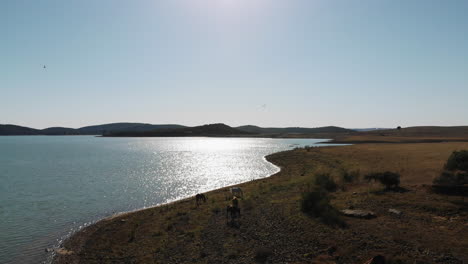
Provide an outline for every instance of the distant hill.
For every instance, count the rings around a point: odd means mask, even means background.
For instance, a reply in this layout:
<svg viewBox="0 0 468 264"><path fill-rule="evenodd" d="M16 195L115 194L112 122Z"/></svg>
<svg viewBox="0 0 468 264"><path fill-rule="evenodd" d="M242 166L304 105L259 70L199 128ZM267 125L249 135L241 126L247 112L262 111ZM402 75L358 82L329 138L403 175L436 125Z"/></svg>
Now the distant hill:
<svg viewBox="0 0 468 264"><path fill-rule="evenodd" d="M468 137L468 126L416 126L414 127L410 127L398 129L394 129L371 131L361 132L361 134L374 135L390 136L411 137Z"/></svg>
<svg viewBox="0 0 468 264"><path fill-rule="evenodd" d="M43 135L80 135L80 133L77 129L61 127L52 127L41 130L39 130L39 133Z"/></svg>
<svg viewBox="0 0 468 264"><path fill-rule="evenodd" d="M389 130L392 128L352 128L354 129L350 129L352 130L360 132L374 131L379 130Z"/></svg>
<svg viewBox="0 0 468 264"><path fill-rule="evenodd" d="M210 136L243 136L252 134L252 133L236 129L224 124L218 123L192 127L172 128L160 129L149 131L125 131L113 132L104 134L104 136L111 137L169 137Z"/></svg>
<svg viewBox="0 0 468 264"><path fill-rule="evenodd" d="M128 131L137 132L150 131L160 129L172 129L185 128L185 126L173 124L169 124L157 125L142 123L112 123L108 124L98 125L83 127L78 129L79 132L84 135L101 135L105 133L118 132Z"/></svg>
<svg viewBox="0 0 468 264"><path fill-rule="evenodd" d="M352 144L363 143L415 143L446 142L453 141L464 142L468 141L468 126L454 126L450 127L432 126L418 126L416 127L411 127L396 129L378 130L357 132L345 135L339 135L333 138L333 143L348 143Z"/></svg>
<svg viewBox="0 0 468 264"><path fill-rule="evenodd" d="M403 137L412 138L416 137L435 138L468 138L468 126L453 126L449 127L437 126L421 126L396 129L349 129L333 126L319 127L315 128L295 127L277 128L279 127L262 127L250 125L235 127L231 127L224 124L215 124L200 126L190 127L174 124L156 124L158 125L143 123L111 123L107 124L88 126L76 129L64 127L50 127L43 130L9 124L0 125L0 136L9 135L94 135L121 136L154 137L159 136L163 137L172 136L242 136L265 137L300 137L333 138L339 142L361 142L359 141L380 142L384 137L387 142L392 138L399 138Z"/></svg>
<svg viewBox="0 0 468 264"><path fill-rule="evenodd" d="M40 134L40 130L14 125L7 124L5 125L0 125L0 135L36 135Z"/></svg>
<svg viewBox="0 0 468 264"><path fill-rule="evenodd" d="M170 129L183 128L186 126L171 124L155 125L151 124L139 123L113 123L109 124L97 125L92 126L88 126L76 129L72 128L60 127L52 127L40 130L31 128L13 125L0 125L0 135L101 135L105 133L115 132L122 131L150 131L160 129Z"/></svg>
<svg viewBox="0 0 468 264"><path fill-rule="evenodd" d="M276 128L265 128L252 125L242 126L236 127L236 129L252 133L261 134L306 134L329 133L347 133L354 132L353 130L334 126L330 126L313 128L296 127Z"/></svg>

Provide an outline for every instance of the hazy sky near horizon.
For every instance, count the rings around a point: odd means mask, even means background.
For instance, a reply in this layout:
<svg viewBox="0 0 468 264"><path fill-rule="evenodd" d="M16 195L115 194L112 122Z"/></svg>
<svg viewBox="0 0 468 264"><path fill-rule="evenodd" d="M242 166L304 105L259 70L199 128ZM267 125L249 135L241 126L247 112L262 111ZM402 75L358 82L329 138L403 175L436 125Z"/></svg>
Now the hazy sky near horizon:
<svg viewBox="0 0 468 264"><path fill-rule="evenodd" d="M221 122L234 126L248 124L267 126L301 126L386 127L424 125L468 125L468 1L460 0L248 0L153 0L126 1L116 0L42 1L2 0L0 6L0 124L10 123L38 128L53 126L79 127L87 125L118 122L174 123L192 125Z"/></svg>

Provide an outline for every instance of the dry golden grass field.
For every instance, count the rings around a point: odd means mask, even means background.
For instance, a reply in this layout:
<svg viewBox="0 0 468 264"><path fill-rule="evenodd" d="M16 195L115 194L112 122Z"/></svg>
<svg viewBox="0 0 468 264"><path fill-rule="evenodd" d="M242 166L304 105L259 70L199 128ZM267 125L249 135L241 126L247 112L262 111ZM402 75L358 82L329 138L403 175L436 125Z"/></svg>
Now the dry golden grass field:
<svg viewBox="0 0 468 264"><path fill-rule="evenodd" d="M301 149L273 154L266 159L283 168L280 172L268 178L240 184L246 196L240 200L241 217L232 223L227 224L225 209L229 202L229 194L226 188L207 193L208 201L197 207L193 198L162 206L117 216L100 222L81 231L65 242L55 259L55 263L296 263L364 263L372 257L379 254L387 257L387 263L468 263L468 201L464 197L443 195L431 192L428 184L440 173L445 162L453 150L468 149L468 143L458 142L440 143L394 144L367 144L347 146ZM331 173L340 187L336 192L330 193L331 205L338 210L349 208L372 210L378 217L371 219L354 218L339 216L346 226L333 225L328 219L310 216L300 211L300 203L303 192L313 189L314 179L318 173ZM383 187L376 183L370 184L362 180L364 175L371 172L381 172L387 170L401 173L402 187L408 191L383 191ZM360 177L352 183L345 183L342 179L343 172L359 172ZM389 208L401 211L401 215L391 214Z"/></svg>

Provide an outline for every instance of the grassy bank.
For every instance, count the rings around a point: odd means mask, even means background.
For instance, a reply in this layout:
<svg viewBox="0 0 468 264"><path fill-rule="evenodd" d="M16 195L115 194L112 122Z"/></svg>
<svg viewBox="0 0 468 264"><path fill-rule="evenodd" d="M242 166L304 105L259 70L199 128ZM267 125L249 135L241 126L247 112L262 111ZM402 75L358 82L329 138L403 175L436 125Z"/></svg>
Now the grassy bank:
<svg viewBox="0 0 468 264"><path fill-rule="evenodd" d="M362 263L379 253L393 259L393 263L460 263L468 261L468 205L461 197L436 194L428 191L426 185L441 172L444 163L453 150L468 149L468 143L451 142L445 143L395 144L367 144L339 147L300 149L270 155L266 158L283 169L269 178L241 184L245 197L240 202L242 217L233 225L227 225L225 209L229 201L229 195L226 188L207 193L208 201L197 208L194 199L188 199L164 206L152 208L107 219L83 230L65 242L55 259L55 263L253 263L257 262L278 263ZM340 218L346 223L346 227L336 227L325 218L311 217L300 210L301 195L312 188L316 175L329 173L338 182L339 190L330 194L331 204L336 209L354 208L372 210L378 216L374 219ZM362 175L387 170L401 173L402 186L408 191L402 192L383 192L381 185L362 182ZM360 178L349 183L344 183L343 172L359 172ZM390 214L387 209L398 209L402 215Z"/></svg>

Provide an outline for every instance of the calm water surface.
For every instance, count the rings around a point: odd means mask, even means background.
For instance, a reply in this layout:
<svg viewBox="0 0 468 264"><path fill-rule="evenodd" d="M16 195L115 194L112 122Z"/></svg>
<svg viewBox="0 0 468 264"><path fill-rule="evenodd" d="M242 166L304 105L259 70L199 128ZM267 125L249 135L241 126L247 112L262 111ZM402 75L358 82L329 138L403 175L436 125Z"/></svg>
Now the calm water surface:
<svg viewBox="0 0 468 264"><path fill-rule="evenodd" d="M276 152L291 149L298 146L311 145L324 140L306 139L213 138L102 138L90 136L15 136L0 138L0 263L33 263L50 262L51 253L46 253L45 248L55 247L72 232L114 213L133 210L151 206L190 196L197 193L268 176L278 171L278 168L265 160L263 156Z"/></svg>

